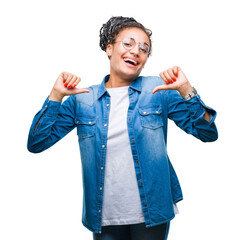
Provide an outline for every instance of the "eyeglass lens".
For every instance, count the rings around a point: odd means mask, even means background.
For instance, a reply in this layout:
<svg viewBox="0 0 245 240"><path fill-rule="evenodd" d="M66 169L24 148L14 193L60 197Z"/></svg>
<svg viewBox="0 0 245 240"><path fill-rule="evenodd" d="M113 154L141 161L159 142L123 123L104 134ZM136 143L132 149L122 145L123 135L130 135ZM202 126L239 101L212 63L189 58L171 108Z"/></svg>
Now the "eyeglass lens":
<svg viewBox="0 0 245 240"><path fill-rule="evenodd" d="M131 49L135 47L136 43L134 39L132 38L127 38L122 41L123 45L126 49ZM144 54L148 54L149 52L149 45L147 43L143 42L144 43L140 43L139 46L140 51L144 53Z"/></svg>

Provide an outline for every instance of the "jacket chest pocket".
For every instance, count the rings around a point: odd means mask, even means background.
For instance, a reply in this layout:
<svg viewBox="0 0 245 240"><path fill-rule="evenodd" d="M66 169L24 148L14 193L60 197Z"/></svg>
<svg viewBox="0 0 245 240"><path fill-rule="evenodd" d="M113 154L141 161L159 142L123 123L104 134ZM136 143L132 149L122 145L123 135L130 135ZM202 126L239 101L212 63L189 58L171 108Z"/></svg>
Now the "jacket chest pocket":
<svg viewBox="0 0 245 240"><path fill-rule="evenodd" d="M86 138L91 137L95 135L95 129L96 117L78 117L76 118L77 130L77 134L79 137L80 138Z"/></svg>
<svg viewBox="0 0 245 240"><path fill-rule="evenodd" d="M162 107L160 106L151 106L149 107L143 107L139 108L140 118L141 123L142 127L148 128L151 129L156 129L163 126L162 109Z"/></svg>

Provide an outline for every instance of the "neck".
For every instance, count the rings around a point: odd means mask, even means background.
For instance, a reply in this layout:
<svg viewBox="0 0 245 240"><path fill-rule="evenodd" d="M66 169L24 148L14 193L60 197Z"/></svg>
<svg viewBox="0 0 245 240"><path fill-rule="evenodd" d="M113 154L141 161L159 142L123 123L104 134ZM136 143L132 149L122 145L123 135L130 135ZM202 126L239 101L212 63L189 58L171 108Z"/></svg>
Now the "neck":
<svg viewBox="0 0 245 240"><path fill-rule="evenodd" d="M133 82L131 81L121 81L117 79L113 78L110 76L109 80L105 83L106 88L112 88L121 87L128 86Z"/></svg>
<svg viewBox="0 0 245 240"><path fill-rule="evenodd" d="M136 79L134 78L135 79L131 79L121 78L123 77L116 75L118 74L113 74L112 71L111 71L109 80L105 83L106 88L112 88L128 86Z"/></svg>

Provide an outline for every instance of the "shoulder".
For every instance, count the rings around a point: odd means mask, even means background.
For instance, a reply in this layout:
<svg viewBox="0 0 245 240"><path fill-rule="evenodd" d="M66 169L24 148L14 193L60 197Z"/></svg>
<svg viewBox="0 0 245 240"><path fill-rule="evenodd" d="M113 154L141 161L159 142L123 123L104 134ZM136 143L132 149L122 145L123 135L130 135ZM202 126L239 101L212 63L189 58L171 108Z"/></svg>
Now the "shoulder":
<svg viewBox="0 0 245 240"><path fill-rule="evenodd" d="M141 81L142 91L147 93L152 92L153 89L157 86L159 86L165 84L165 83L161 77L159 76L141 76ZM156 93L160 93L163 97L170 98L179 98L180 96L180 95L177 90L161 90Z"/></svg>
<svg viewBox="0 0 245 240"><path fill-rule="evenodd" d="M157 76L142 76L140 77L141 81L142 91L145 92L152 92L152 91L156 86L163 85L164 83L164 82L161 77Z"/></svg>
<svg viewBox="0 0 245 240"><path fill-rule="evenodd" d="M142 76L140 77L142 80L141 79L142 83L142 87L153 86L161 84L165 83L164 82L161 77L157 76Z"/></svg>
<svg viewBox="0 0 245 240"><path fill-rule="evenodd" d="M89 93L83 93L75 95L74 96L76 102L89 105L92 105L97 97L98 91L100 86L98 83L97 85L93 85L86 88L87 89L89 90Z"/></svg>

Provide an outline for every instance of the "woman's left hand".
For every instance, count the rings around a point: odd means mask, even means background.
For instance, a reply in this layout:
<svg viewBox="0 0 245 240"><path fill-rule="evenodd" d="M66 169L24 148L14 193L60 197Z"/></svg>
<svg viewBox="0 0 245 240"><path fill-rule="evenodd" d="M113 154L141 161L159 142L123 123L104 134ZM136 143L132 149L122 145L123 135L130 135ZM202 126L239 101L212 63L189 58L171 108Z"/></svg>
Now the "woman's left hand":
<svg viewBox="0 0 245 240"><path fill-rule="evenodd" d="M161 90L177 90L180 94L183 98L184 97L190 93L191 93L193 89L190 83L183 72L178 66L174 66L174 67L164 71L159 74L162 79L164 80L165 84L155 87L152 92L154 94L156 91ZM207 120L209 123L211 119L209 113L206 111L205 110L204 119Z"/></svg>
<svg viewBox="0 0 245 240"><path fill-rule="evenodd" d="M159 74L165 83L165 84L155 87L152 92L154 94L156 91L161 90L177 90L181 95L183 97L189 94L193 89L190 83L183 72L180 67L176 66L173 67L168 69L164 71Z"/></svg>

